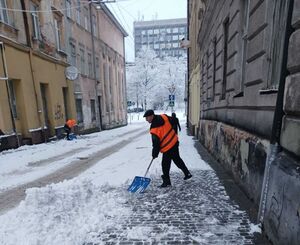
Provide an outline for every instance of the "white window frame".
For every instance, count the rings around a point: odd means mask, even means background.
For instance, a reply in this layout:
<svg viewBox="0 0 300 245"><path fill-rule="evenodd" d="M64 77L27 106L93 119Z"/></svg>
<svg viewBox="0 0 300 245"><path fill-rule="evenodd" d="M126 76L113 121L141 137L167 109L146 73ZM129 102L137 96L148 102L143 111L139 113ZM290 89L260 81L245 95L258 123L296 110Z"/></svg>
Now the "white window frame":
<svg viewBox="0 0 300 245"><path fill-rule="evenodd" d="M86 14L84 17L84 27L86 30L90 30L88 28L88 17Z"/></svg>
<svg viewBox="0 0 300 245"><path fill-rule="evenodd" d="M61 32L59 22L57 19L54 19L55 36L56 40L57 50L61 50Z"/></svg>
<svg viewBox="0 0 300 245"><path fill-rule="evenodd" d="M39 40L41 36L39 20L38 12L37 11L39 10L39 6L38 6L32 2L31 3L31 8L32 12L31 13L33 29L33 39L35 40Z"/></svg>
<svg viewBox="0 0 300 245"><path fill-rule="evenodd" d="M0 13L0 21L4 23L9 24L9 18L6 8L7 10L7 5L6 0L0 0L0 8L1 6Z"/></svg>
<svg viewBox="0 0 300 245"><path fill-rule="evenodd" d="M72 10L71 12L72 5L71 0L66 0L66 14L68 18L72 18Z"/></svg>

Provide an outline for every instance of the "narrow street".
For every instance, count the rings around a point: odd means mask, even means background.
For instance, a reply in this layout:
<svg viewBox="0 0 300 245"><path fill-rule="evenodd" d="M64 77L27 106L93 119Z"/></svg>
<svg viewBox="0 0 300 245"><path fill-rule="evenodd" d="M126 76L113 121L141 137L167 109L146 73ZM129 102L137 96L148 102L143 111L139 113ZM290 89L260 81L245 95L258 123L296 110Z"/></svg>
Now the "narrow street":
<svg viewBox="0 0 300 245"><path fill-rule="evenodd" d="M182 173L172 164L171 175L172 187L163 189L159 188L161 171L160 166L161 157L155 160L150 170L151 183L147 190L144 194L131 194L126 190L135 175L143 175L151 156L151 144L146 122L141 122L110 131L114 137L105 137L105 131L80 138L75 142L66 142L75 145L65 148L65 153L45 159L35 156L38 161L29 161L23 171L29 173L33 166L37 168L43 168L61 161L61 157L72 155L71 162L51 172L44 169L44 176L23 184L4 189L0 195L1 214L0 239L0 244L20 244L21 239L30 241L24 244L84 244L204 244L269 244L255 231L259 228L254 225L255 219L255 211L249 201L222 169L216 169L217 164L194 139L186 134L185 129L180 132L180 151L182 156L193 175L192 179L184 182ZM29 156L31 150L39 151L34 147L44 147L40 145L18 150L26 151ZM89 154L83 154L85 145L90 147ZM13 153L6 152L2 155L3 159ZM63 142L59 141L52 144L49 149ZM229 196L227 192L236 194ZM81 144L80 150L76 144ZM19 227L21 220L23 225ZM100 147L101 141L104 146Z"/></svg>

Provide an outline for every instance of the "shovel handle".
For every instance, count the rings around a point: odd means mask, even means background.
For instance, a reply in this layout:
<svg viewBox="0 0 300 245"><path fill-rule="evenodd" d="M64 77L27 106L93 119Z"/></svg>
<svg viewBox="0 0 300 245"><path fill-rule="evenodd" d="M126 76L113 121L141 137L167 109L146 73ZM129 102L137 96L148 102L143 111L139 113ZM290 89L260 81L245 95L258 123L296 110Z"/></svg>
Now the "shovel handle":
<svg viewBox="0 0 300 245"><path fill-rule="evenodd" d="M146 177L147 174L151 166L154 159L153 157L145 173L144 177Z"/></svg>

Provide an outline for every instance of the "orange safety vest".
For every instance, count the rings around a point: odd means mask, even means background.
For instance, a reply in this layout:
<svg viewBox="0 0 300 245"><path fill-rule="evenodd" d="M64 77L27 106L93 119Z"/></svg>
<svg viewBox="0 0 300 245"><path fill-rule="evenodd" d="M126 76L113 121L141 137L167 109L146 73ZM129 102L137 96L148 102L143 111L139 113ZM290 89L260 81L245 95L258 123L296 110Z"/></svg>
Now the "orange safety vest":
<svg viewBox="0 0 300 245"><path fill-rule="evenodd" d="M163 125L159 127L150 129L150 133L153 134L154 134L159 137L160 143L160 152L162 153L166 152L172 148L177 142L178 141L178 137L175 132L175 131L172 127L167 116L163 114L164 115L161 115L164 121L164 125Z"/></svg>
<svg viewBox="0 0 300 245"><path fill-rule="evenodd" d="M71 128L74 127L76 125L76 121L73 119L69 119L66 123L70 129Z"/></svg>

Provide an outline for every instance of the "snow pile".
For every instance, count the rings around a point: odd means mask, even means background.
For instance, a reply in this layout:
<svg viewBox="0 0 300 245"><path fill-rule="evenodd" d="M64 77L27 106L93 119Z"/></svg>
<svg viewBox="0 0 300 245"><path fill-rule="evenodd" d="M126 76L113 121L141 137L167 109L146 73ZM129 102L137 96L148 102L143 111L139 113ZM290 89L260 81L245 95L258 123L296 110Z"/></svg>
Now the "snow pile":
<svg viewBox="0 0 300 245"><path fill-rule="evenodd" d="M45 188L34 188L27 190L27 195L18 208L0 217L0 244L12 245L19 244L30 245L41 244L46 245L58 244L71 245L82 244L87 241L90 241L100 233L110 228L116 228L116 224L120 223L118 218L128 214L131 211L121 206L125 201L119 191L108 186L97 187L89 181L85 180L81 182L76 181L65 181L59 184L46 186Z"/></svg>

